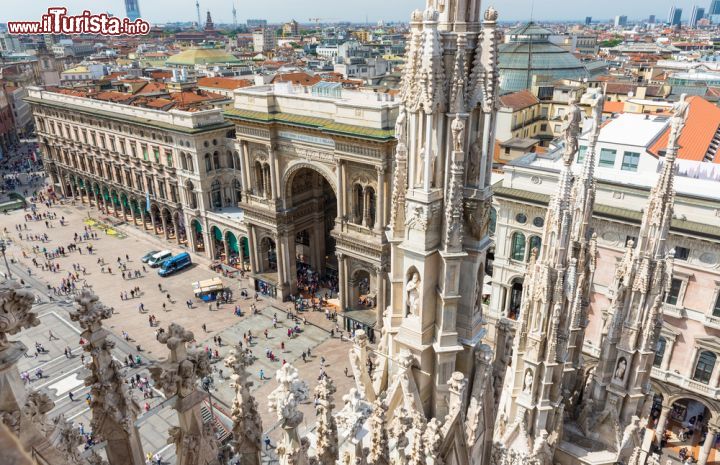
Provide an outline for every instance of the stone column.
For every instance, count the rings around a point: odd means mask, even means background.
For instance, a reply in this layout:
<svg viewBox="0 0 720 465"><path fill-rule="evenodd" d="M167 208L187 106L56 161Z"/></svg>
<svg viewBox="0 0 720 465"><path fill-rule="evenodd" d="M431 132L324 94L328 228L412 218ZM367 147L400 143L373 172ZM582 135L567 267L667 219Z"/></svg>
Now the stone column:
<svg viewBox="0 0 720 465"><path fill-rule="evenodd" d="M265 195L265 198L271 198L272 194L271 177L271 173L269 165L264 165L263 170L262 168L263 174L262 178L263 182L263 186Z"/></svg>
<svg viewBox="0 0 720 465"><path fill-rule="evenodd" d="M708 430L707 434L698 458L698 465L706 465L711 451L715 444L718 432L717 428L711 426Z"/></svg>
<svg viewBox="0 0 720 465"><path fill-rule="evenodd" d="M369 186L365 186L363 189L363 211L361 212L362 216L362 225L365 227L369 227L370 221L370 199L371 195Z"/></svg>
<svg viewBox="0 0 720 465"><path fill-rule="evenodd" d="M157 225L156 227L157 222L155 214L154 214L152 209L151 208L150 213L151 220L153 232L154 234L158 234L157 229Z"/></svg>
<svg viewBox="0 0 720 465"><path fill-rule="evenodd" d="M225 258L225 263L229 265L230 253L230 249L229 242L225 236L224 238L223 244L224 248Z"/></svg>
<svg viewBox="0 0 720 465"><path fill-rule="evenodd" d="M692 355L690 359L691 361L687 369L686 376L688 378L692 378L697 362L698 356L699 351L697 346L693 346Z"/></svg>
<svg viewBox="0 0 720 465"><path fill-rule="evenodd" d="M718 363L715 363L714 367L713 368L709 382L709 387L713 388L714 389L718 387L718 381L720 377L720 367Z"/></svg>
<svg viewBox="0 0 720 465"><path fill-rule="evenodd" d="M147 222L146 216L146 212L143 206L141 206L140 209L141 218L142 224L142 228L143 232L147 230L147 226L146 222Z"/></svg>
<svg viewBox="0 0 720 465"><path fill-rule="evenodd" d="M278 199L279 195L279 188L277 159L274 150L271 145L268 149L269 154L270 172L271 187L272 199Z"/></svg>
<svg viewBox="0 0 720 465"><path fill-rule="evenodd" d="M374 227L377 232L384 230L385 224L385 167L381 167L377 169L378 175L375 207L376 211L375 218L375 223Z"/></svg>
<svg viewBox="0 0 720 465"><path fill-rule="evenodd" d="M285 287L286 280L285 255L285 245L283 242L283 236L279 234L274 237L275 241L276 253L277 270L278 278L278 291L282 291Z"/></svg>
<svg viewBox="0 0 720 465"><path fill-rule="evenodd" d="M160 217L164 235L166 240L169 240L169 233L165 216L161 211L160 216Z"/></svg>
<svg viewBox="0 0 720 465"><path fill-rule="evenodd" d="M255 228L253 224L248 225L249 232L248 236L249 246L249 250L250 258L249 256L250 268L250 273L258 273L259 268L257 263L258 253L256 249L256 245Z"/></svg>
<svg viewBox="0 0 720 465"><path fill-rule="evenodd" d="M238 241L238 258L241 269L245 270L244 265L244 252L242 244L242 237L241 235Z"/></svg>
<svg viewBox="0 0 720 465"><path fill-rule="evenodd" d="M251 189L250 177L249 168L249 164L247 158L247 142L242 140L239 144L240 148L240 154L241 176L243 187L243 192L249 192Z"/></svg>
<svg viewBox="0 0 720 465"><path fill-rule="evenodd" d="M191 251L196 252L197 250L196 237L196 233L192 226L191 222L187 222L187 216L185 223L187 225L186 230L186 235L189 247Z"/></svg>
<svg viewBox="0 0 720 465"><path fill-rule="evenodd" d="M666 344L660 369L666 372L669 368L669 366L672 356L672 354L675 342L673 339L666 339Z"/></svg>
<svg viewBox="0 0 720 465"><path fill-rule="evenodd" d="M177 244L181 244L181 240L179 232L179 216L175 215L174 214L172 218L174 230L175 231L176 239ZM187 235L187 230L186 232L186 237Z"/></svg>
<svg viewBox="0 0 720 465"><path fill-rule="evenodd" d="M344 167L345 161L341 159L342 160L338 160L337 171L337 216L341 223L345 213L344 207L345 197Z"/></svg>
<svg viewBox="0 0 720 465"><path fill-rule="evenodd" d="M379 331L382 329L383 325L384 312L386 303L385 302L385 274L382 267L375 267L376 275L376 322L375 329Z"/></svg>
<svg viewBox="0 0 720 465"><path fill-rule="evenodd" d="M346 259L345 255L341 253L336 254L338 261L338 284L339 300L340 310L344 312L347 307L347 291L346 287L347 282L346 263Z"/></svg>
<svg viewBox="0 0 720 465"><path fill-rule="evenodd" d="M667 406L663 404L661 407L661 411L655 430L655 438L657 443L660 444L664 435L667 425L668 417L671 410L671 406Z"/></svg>
<svg viewBox="0 0 720 465"><path fill-rule="evenodd" d="M132 204L130 207L131 217L132 215L133 226L135 226L137 225L136 221L137 219L137 215L135 209L132 208Z"/></svg>

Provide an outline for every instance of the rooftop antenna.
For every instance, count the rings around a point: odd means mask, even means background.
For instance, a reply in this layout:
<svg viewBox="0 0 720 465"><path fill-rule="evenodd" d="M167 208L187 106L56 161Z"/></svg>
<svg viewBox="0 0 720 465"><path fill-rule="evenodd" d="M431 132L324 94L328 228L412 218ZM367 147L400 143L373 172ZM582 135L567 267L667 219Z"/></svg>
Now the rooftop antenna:
<svg viewBox="0 0 720 465"><path fill-rule="evenodd" d="M530 22L534 21L533 20L534 12L534 0L531 0L530 15Z"/></svg>
<svg viewBox="0 0 720 465"><path fill-rule="evenodd" d="M201 29L201 25L202 23L200 9L199 0L196 0L197 20L197 26L199 31Z"/></svg>

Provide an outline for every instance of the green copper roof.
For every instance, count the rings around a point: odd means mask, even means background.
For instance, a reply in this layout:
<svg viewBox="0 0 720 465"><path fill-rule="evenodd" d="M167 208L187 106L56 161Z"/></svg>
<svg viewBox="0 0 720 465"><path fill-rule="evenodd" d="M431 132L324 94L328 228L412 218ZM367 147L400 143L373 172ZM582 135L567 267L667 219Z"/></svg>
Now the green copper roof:
<svg viewBox="0 0 720 465"><path fill-rule="evenodd" d="M230 119L236 119L269 123L273 122L300 126L317 129L324 133L341 135L385 141L394 139L394 129L379 129L347 124L338 123L330 119L284 113L268 113L248 110L236 109L225 110L225 116Z"/></svg>

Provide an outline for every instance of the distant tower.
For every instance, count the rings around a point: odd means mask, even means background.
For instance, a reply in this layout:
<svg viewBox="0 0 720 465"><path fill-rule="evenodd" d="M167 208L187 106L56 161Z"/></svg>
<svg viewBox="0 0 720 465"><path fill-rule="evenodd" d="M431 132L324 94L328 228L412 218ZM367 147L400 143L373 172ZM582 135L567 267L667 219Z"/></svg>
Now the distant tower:
<svg viewBox="0 0 720 465"><path fill-rule="evenodd" d="M233 1L233 7L232 11L233 21L234 28L237 28L237 12Z"/></svg>
<svg viewBox="0 0 720 465"><path fill-rule="evenodd" d="M138 0L125 0L126 16L130 21L134 21L140 17L140 12L139 7Z"/></svg>
<svg viewBox="0 0 720 465"><path fill-rule="evenodd" d="M206 31L210 31L214 30L214 25L212 20L210 11L208 9L206 17L205 29Z"/></svg>
<svg viewBox="0 0 720 465"><path fill-rule="evenodd" d="M201 20L201 16L200 9L199 0L196 0L197 21L197 25L198 31L201 27L201 23L202 24Z"/></svg>

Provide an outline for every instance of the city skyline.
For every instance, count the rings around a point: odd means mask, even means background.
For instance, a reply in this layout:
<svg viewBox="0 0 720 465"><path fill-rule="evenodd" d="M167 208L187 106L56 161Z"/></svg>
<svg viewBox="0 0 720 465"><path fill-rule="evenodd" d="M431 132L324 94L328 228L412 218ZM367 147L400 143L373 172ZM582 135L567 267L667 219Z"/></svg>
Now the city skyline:
<svg viewBox="0 0 720 465"><path fill-rule="evenodd" d="M592 16L594 21L611 20L617 15L625 15L630 21L654 15L665 19L670 8L675 6L683 10L683 21L687 21L694 6L709 8L710 1L699 2L692 0L639 0L631 3L614 0L600 5L586 0L578 1L568 5L566 0L535 0L534 5L532 0L502 0L493 2L483 2L483 8L494 6L501 14L500 21L526 21L532 19L543 21L581 21L587 16ZM293 2L289 0L268 0L258 4L245 5L240 1L235 1L239 24L244 24L248 18L263 18L272 23L280 23L294 19L301 23L308 23L310 18L319 17L328 22L342 21L361 22L367 21L374 23L380 20L391 21L407 21L407 11L424 6L424 0L397 0L390 5L380 0L366 0L363 7L355 7L348 13L348 6L327 0L315 0L310 4ZM89 8L93 13L109 12L117 16L125 16L125 0L101 0L88 5L87 0L66 0L61 3L43 0L29 4L21 0L7 0L0 22L38 19L50 7L64 6L73 14ZM195 0L172 1L167 0L141 1L140 8L143 18L153 23L186 22L196 21ZM206 0L199 2L202 13L209 10L216 23L233 24L233 2L229 0Z"/></svg>

